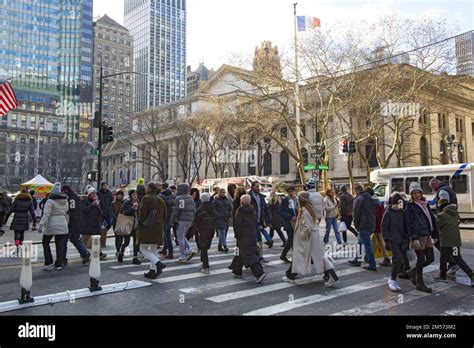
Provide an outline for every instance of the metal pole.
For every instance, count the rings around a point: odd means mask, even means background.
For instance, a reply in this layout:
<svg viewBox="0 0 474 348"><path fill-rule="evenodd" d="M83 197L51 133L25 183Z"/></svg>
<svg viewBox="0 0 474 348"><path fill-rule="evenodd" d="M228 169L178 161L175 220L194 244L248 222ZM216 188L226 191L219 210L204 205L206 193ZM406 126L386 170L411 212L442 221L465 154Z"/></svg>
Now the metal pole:
<svg viewBox="0 0 474 348"><path fill-rule="evenodd" d="M99 112L98 116L99 120L98 125L99 123L98 142L98 165L97 170L98 168L97 179L97 192L99 191L102 178L102 162L102 132L103 128L102 127L103 93L103 68L101 65L100 74L99 99Z"/></svg>
<svg viewBox="0 0 474 348"><path fill-rule="evenodd" d="M297 25L297 3L294 3L294 19L295 41L295 71L296 75L295 84L295 110L296 120L297 140L298 152L301 151L301 127L300 123L301 123L300 111L299 90L299 67L298 56Z"/></svg>

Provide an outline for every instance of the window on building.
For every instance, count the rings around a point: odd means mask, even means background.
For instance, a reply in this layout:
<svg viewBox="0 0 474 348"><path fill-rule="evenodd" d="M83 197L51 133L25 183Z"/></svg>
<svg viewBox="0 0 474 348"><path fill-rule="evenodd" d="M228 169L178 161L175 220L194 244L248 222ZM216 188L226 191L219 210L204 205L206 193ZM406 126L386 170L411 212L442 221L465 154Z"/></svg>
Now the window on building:
<svg viewBox="0 0 474 348"><path fill-rule="evenodd" d="M272 155L267 151L264 155L263 159L264 161L263 175L266 176L270 176L272 173Z"/></svg>
<svg viewBox="0 0 474 348"><path fill-rule="evenodd" d="M440 158L441 164L448 164L448 151L446 143L443 139L440 143Z"/></svg>
<svg viewBox="0 0 474 348"><path fill-rule="evenodd" d="M285 151L284 151L280 153L280 171L281 175L285 175L289 174L290 169L289 162L289 154Z"/></svg>
<svg viewBox="0 0 474 348"><path fill-rule="evenodd" d="M420 142L420 160L421 166L428 166L429 164L428 145L425 137L421 137Z"/></svg>
<svg viewBox="0 0 474 348"><path fill-rule="evenodd" d="M464 120L461 118L456 118L456 132L459 133L464 133Z"/></svg>
<svg viewBox="0 0 474 348"><path fill-rule="evenodd" d="M438 125L439 129L446 130L447 130L447 124L448 126L447 119L447 115L443 113L438 113Z"/></svg>
<svg viewBox="0 0 474 348"><path fill-rule="evenodd" d="M374 168L378 166L378 163L376 153L376 148L375 141L371 139L371 140L368 141L366 145L366 158L368 159L369 165L372 168Z"/></svg>

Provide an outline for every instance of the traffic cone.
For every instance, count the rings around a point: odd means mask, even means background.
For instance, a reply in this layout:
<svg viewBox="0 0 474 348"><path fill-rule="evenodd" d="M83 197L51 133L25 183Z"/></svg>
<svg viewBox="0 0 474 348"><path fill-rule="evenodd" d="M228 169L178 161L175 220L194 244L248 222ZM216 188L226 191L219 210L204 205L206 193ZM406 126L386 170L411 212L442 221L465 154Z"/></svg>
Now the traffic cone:
<svg viewBox="0 0 474 348"><path fill-rule="evenodd" d="M89 291L94 292L100 291L103 289L99 285L99 279L101 275L100 264L100 242L101 236L92 236L92 249L90 265L89 273L90 279L90 284Z"/></svg>
<svg viewBox="0 0 474 348"><path fill-rule="evenodd" d="M22 246L22 265L20 279L21 292L21 296L18 300L20 305L34 302L34 298L30 297L30 290L32 286L32 266L31 262L32 256L32 241L25 241Z"/></svg>

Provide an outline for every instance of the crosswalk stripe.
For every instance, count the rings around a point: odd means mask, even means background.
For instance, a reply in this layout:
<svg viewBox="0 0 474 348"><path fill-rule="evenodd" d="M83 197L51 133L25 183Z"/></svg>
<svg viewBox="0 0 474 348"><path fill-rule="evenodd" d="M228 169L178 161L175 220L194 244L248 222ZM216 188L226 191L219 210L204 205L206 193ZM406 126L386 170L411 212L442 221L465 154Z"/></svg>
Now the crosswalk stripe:
<svg viewBox="0 0 474 348"><path fill-rule="evenodd" d="M474 295L473 295L469 297L471 298L465 300L466 304L450 309L445 311L442 315L453 316L474 316L474 304L473 306L474 300Z"/></svg>
<svg viewBox="0 0 474 348"><path fill-rule="evenodd" d="M180 281L203 277L210 277L216 275L224 274L226 273L231 274L231 271L226 268L223 269L213 270L211 270L211 275L207 275L199 272L198 273L194 273L176 276L161 278L154 280L153 281L153 282L160 283L167 283ZM285 262L279 260L279 261L268 262L267 266L271 266L283 264Z"/></svg>
<svg viewBox="0 0 474 348"><path fill-rule="evenodd" d="M322 275L314 276L300 279L294 284L283 282L275 284L264 286L258 288L234 292L224 294L210 297L205 299L217 303L221 303L242 298L247 297L253 296L296 286L301 285L317 282L322 280ZM338 276L344 276L353 274L358 273L364 270L360 268L350 268L338 272Z"/></svg>
<svg viewBox="0 0 474 348"><path fill-rule="evenodd" d="M201 267L202 264L200 262L198 263L188 264L182 265L178 265L174 267L168 267L163 270L163 272L168 272L178 270L192 269L194 268ZM228 259L217 261L210 262L209 265L212 266L224 264L230 264L232 260L232 258ZM134 275L142 275L144 271L140 271L136 272L129 272L129 274ZM273 258L278 256L280 255L268 255L267 258Z"/></svg>
<svg viewBox="0 0 474 348"><path fill-rule="evenodd" d="M431 295L431 294L422 292L420 291L414 290L409 292L403 293L395 293L389 299L385 298L382 300L366 304L362 306L356 307L350 309L335 313L331 314L331 316L363 316L368 315L414 301ZM437 283L432 286L433 292L440 292L446 290L455 286L456 284ZM397 296L403 296L400 298Z"/></svg>
<svg viewBox="0 0 474 348"><path fill-rule="evenodd" d="M354 293L371 289L387 283L388 277L375 280L363 283L326 292L326 293L314 295L298 299L292 302L285 302L244 313L247 316L266 316L273 315L289 311L297 308L332 299ZM425 272L430 272L440 267L436 265L431 265L425 268Z"/></svg>

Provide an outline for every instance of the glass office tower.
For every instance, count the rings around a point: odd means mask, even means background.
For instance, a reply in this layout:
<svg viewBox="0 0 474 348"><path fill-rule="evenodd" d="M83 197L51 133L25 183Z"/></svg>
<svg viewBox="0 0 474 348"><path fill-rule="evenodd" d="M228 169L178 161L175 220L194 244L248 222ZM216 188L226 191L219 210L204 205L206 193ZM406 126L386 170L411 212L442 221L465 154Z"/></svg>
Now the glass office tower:
<svg viewBox="0 0 474 348"><path fill-rule="evenodd" d="M125 15L124 24L134 38L134 51L135 71L143 74L135 78L135 111L139 112L154 107L181 99L186 96L186 0L125 0Z"/></svg>

